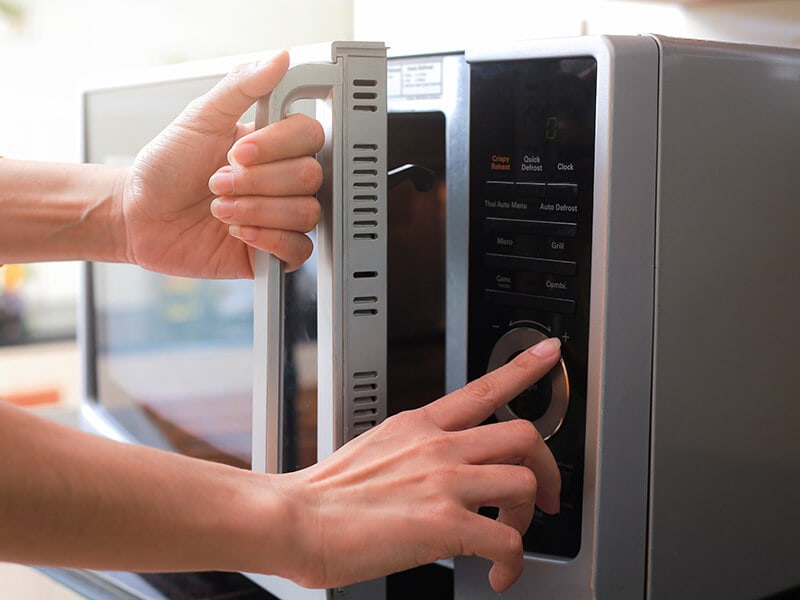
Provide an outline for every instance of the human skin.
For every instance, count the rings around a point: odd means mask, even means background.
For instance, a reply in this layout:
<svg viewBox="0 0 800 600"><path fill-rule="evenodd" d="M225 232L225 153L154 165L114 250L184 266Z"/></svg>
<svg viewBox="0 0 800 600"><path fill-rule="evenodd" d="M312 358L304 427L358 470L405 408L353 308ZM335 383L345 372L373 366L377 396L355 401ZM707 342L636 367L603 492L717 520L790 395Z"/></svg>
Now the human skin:
<svg viewBox="0 0 800 600"><path fill-rule="evenodd" d="M119 443L49 422L0 402L0 560L39 565L137 571L229 570L275 574L309 587L335 587L455 556L476 554L494 562L488 577L494 590L505 591L520 575L523 562L521 537L529 524L536 504L548 514L559 510L560 477L555 460L533 425L523 420L482 424L493 412L551 370L560 357L559 340L547 340L493 372L424 407L393 416L314 466L291 474L261 474L141 446ZM126 262L164 273L205 278L252 278L254 247L275 254L293 270L312 253L308 233L319 220L319 206L313 195L321 185L322 171L314 156L324 141L320 124L299 114L257 131L237 120L257 98L269 92L288 69L288 55L281 53L262 62L237 69L206 95L194 101L166 130L140 152L133 166L74 165L0 159L0 261L83 260ZM500 507L497 520L477 514L482 506Z"/></svg>
<svg viewBox="0 0 800 600"><path fill-rule="evenodd" d="M489 575L493 589L504 591L519 577L523 564L521 534L529 526L535 503L548 513L558 511L560 479L554 459L530 422L520 420L480 425L493 411L548 372L559 358L558 343L537 348L542 356L527 351L507 365L422 408L393 416L314 466L288 474L262 474L147 447L124 444L53 423L0 402L0 560L30 564L107 570L158 571L230 570L280 575L307 587L334 588L458 555L480 555L495 563ZM479 507L490 505L501 508L497 521L477 514Z"/></svg>

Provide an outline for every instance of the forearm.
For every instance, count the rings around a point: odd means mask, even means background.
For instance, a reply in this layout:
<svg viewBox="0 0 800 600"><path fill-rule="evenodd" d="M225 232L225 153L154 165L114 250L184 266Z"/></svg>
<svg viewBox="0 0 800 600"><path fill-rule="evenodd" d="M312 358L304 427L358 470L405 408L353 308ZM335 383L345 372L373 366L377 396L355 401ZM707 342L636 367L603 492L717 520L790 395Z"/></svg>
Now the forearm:
<svg viewBox="0 0 800 600"><path fill-rule="evenodd" d="M140 571L247 570L287 574L286 562L292 555L288 529L295 520L274 476L259 475L244 470L143 447L121 444L39 419L19 409L0 403L0 560L31 564L83 568Z"/></svg>
<svg viewBox="0 0 800 600"><path fill-rule="evenodd" d="M48 260L88 260L119 261L124 259L125 241L121 232L120 219L115 215L114 198L121 192L120 187L125 168L88 164L62 164L4 159L0 161L0 263L29 262Z"/></svg>

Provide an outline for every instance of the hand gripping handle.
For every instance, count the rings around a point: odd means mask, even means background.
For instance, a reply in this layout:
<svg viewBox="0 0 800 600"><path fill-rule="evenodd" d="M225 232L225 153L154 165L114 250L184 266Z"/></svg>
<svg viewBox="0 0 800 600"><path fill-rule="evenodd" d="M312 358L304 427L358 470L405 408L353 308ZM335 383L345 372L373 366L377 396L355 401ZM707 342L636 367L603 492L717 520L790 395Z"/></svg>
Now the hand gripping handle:
<svg viewBox="0 0 800 600"><path fill-rule="evenodd" d="M364 354L385 358L385 290L359 295L350 275L381 272L379 285L385 285L385 176L385 92L386 50L384 44L335 42L332 46L332 63L304 63L291 68L271 93L258 101L255 126L260 128L284 118L293 102L303 99L324 100L330 114L326 123L326 144L319 156L325 181L318 195L323 210L317 236L318 272L318 458L323 458L354 434L347 403L356 400L347 394L353 375L374 374L383 384L384 364L347 374L351 362ZM255 254L252 470L273 473L281 472L282 462L284 343L284 264L274 256L258 250ZM350 303L370 298L382 313L367 330L350 321ZM374 261L369 271L359 265L365 252ZM350 207L368 195L371 199L365 207ZM366 348L357 340L365 334L373 339ZM385 407L373 413L373 424L385 414ZM352 214L370 214L370 219L352 220ZM360 226L375 231L357 233L349 230ZM358 247L357 241L374 241ZM375 316L379 313L360 313Z"/></svg>

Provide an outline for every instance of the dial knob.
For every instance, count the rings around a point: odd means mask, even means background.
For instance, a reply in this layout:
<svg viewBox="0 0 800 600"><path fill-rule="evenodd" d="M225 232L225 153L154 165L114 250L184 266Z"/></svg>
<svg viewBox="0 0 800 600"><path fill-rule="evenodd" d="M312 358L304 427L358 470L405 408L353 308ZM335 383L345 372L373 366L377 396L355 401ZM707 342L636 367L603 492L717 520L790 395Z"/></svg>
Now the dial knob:
<svg viewBox="0 0 800 600"><path fill-rule="evenodd" d="M565 363L562 358L551 371L528 389L495 412L495 416L500 420L509 420L517 418L524 418L532 421L543 438L548 439L557 432L565 418L569 402L569 379ZM491 371L505 364L519 354L548 337L541 331L531 327L518 327L509 331L500 338L493 348L488 362L487 371Z"/></svg>

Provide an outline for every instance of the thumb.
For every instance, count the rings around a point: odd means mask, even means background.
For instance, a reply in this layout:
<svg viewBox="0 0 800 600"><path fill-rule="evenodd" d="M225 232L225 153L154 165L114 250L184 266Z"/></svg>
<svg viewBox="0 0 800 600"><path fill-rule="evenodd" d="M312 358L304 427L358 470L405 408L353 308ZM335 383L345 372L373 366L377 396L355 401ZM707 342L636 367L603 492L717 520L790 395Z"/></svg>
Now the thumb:
<svg viewBox="0 0 800 600"><path fill-rule="evenodd" d="M284 50L274 55L263 59L257 62L240 65L227 74L223 79L208 92L196 100L191 108L194 118L201 118L208 129L212 131L220 131L235 125L244 112L261 97L272 91L288 70L289 64L289 53Z"/></svg>

